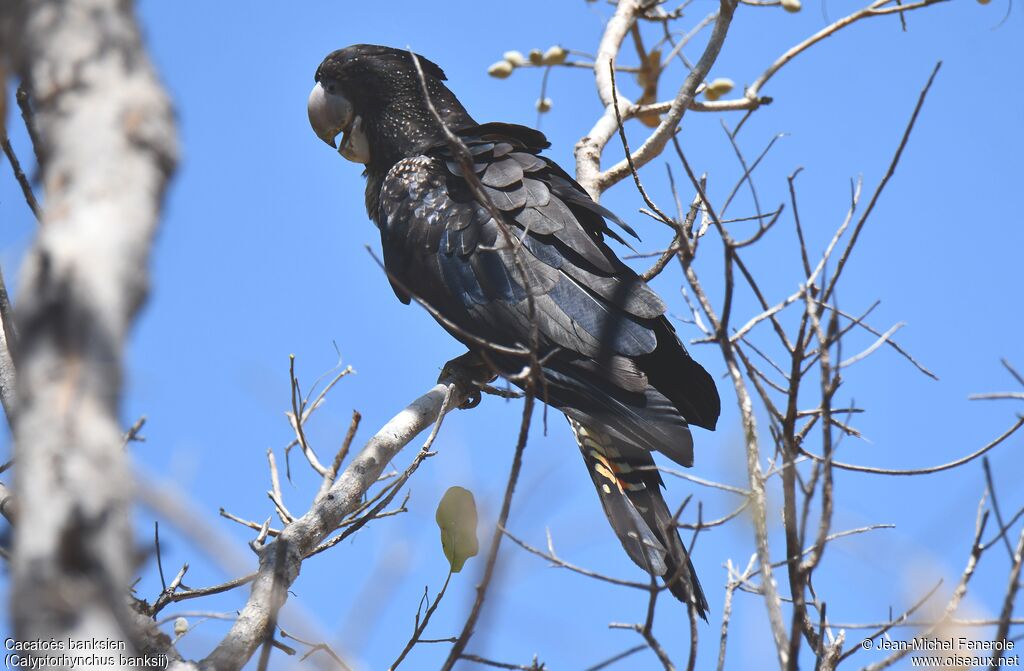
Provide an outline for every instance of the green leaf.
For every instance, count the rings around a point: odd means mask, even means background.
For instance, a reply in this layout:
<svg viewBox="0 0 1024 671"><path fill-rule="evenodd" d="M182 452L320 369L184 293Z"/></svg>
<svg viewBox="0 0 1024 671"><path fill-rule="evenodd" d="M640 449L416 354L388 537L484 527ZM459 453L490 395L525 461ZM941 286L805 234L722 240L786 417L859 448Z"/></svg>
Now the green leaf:
<svg viewBox="0 0 1024 671"><path fill-rule="evenodd" d="M454 573L460 572L467 559L479 553L479 545L476 532L477 528L477 512L473 494L468 490L454 485L447 490L438 505L435 518L440 529L442 547Z"/></svg>

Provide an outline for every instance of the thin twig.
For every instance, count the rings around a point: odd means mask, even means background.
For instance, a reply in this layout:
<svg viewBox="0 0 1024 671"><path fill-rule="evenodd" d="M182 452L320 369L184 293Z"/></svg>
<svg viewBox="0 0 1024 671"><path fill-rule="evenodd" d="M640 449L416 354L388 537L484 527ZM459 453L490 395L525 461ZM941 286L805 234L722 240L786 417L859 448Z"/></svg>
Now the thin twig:
<svg viewBox="0 0 1024 671"><path fill-rule="evenodd" d="M14 176L22 191L23 196L37 222L41 222L41 209L34 194L31 184L22 169L21 165L5 131L0 126L0 146L10 163Z"/></svg>
<svg viewBox="0 0 1024 671"><path fill-rule="evenodd" d="M279 628L281 637L294 640L300 644L308 646L309 650L298 661L303 662L316 652L321 651L328 655L339 667L350 671L351 667L343 661L333 648L324 642L316 643L304 640L288 632L283 629Z"/></svg>
<svg viewBox="0 0 1024 671"><path fill-rule="evenodd" d="M1024 423L1024 417L1020 417L1013 425L999 436L974 452L958 459L942 464L929 467L910 469L890 469L865 466L833 461L832 465L839 469L858 472L884 475L909 476L935 473L959 467L985 454L1003 442L1017 431ZM822 457L811 453L801 447L800 450L802 454L816 461L825 461Z"/></svg>
<svg viewBox="0 0 1024 671"><path fill-rule="evenodd" d="M25 86L24 82L21 82L16 91L16 100L31 143L34 155L36 159L37 165L42 165L44 161L41 153L43 145L35 121L35 116L33 111L29 94Z"/></svg>
<svg viewBox="0 0 1024 671"><path fill-rule="evenodd" d="M967 590L968 585L975 572L983 550L980 540L988 519L988 512L983 510L984 495L979 502L975 533L967 563L956 588L946 605L942 618L937 624L920 635L925 639L932 637L939 627L943 626L946 622L958 608ZM898 650L888 657L865 667L864 671L880 671L899 661L913 650L909 645L906 649Z"/></svg>
<svg viewBox="0 0 1024 671"><path fill-rule="evenodd" d="M918 117L934 81L943 63L939 60L934 67L924 87L920 93L918 99L896 151L885 174L869 200L868 204L854 228L840 257L831 279L821 296L822 302L828 302L842 273L859 236L886 186L894 174L897 166L914 128ZM919 6L942 0L924 0ZM888 0L879 0L875 4L884 3ZM912 7L907 5L903 7Z"/></svg>
<svg viewBox="0 0 1024 671"><path fill-rule="evenodd" d="M989 461L987 457L982 457L982 464L987 486L996 520L1001 530L1007 529L1007 525L1004 521L995 488ZM1012 563L1014 560L1014 552L1009 539L1003 532L1000 536L1007 551L1008 556Z"/></svg>
<svg viewBox="0 0 1024 671"><path fill-rule="evenodd" d="M450 569L442 587L433 601L429 606L422 619L419 618L419 614L417 612L417 623L410 639L398 657L389 667L389 671L394 671L411 651L416 644L420 642L420 638L428 625L430 619L444 595L450 582L453 573Z"/></svg>
<svg viewBox="0 0 1024 671"><path fill-rule="evenodd" d="M734 0L720 0L719 9L711 35L701 57L689 73L681 86L666 115L659 125L633 154L632 159L635 168L641 167L660 154L670 139L674 137L685 113L689 108L698 87L705 79L717 58L730 26L736 6ZM592 186L601 193L630 174L630 165L624 160L597 175ZM590 186L585 181L580 182L590 191ZM577 154L578 167L580 162Z"/></svg>
<svg viewBox="0 0 1024 671"><path fill-rule="evenodd" d="M1012 562L1008 577L1008 583L998 622L998 626L995 635L992 640L997 643L1006 641L1012 621L1012 616L1017 595L1021 585L1020 581L1022 566L1024 562L1024 529L1022 529L1015 551L1011 555ZM997 660L1003 656L1003 648L996 648L995 659ZM990 668L995 669L998 665L994 659Z"/></svg>
<svg viewBox="0 0 1024 671"><path fill-rule="evenodd" d="M442 671L450 671L454 665L463 655L466 645L473 634L485 600L488 588L493 578L499 549L511 508L512 499L522 465L522 460L528 437L534 402L532 387L527 385L519 434L507 482L502 506L492 537L481 582L477 585L475 601L459 635L442 667Z"/></svg>
<svg viewBox="0 0 1024 671"><path fill-rule="evenodd" d="M512 541L528 552L549 561L554 567L563 568L581 575L613 584L647 591L650 588L648 584L617 578L603 574L569 563L557 556L553 546L550 530L547 531L548 551L544 551L534 547L510 533L507 529L502 528L502 532Z"/></svg>
<svg viewBox="0 0 1024 671"><path fill-rule="evenodd" d="M640 651L647 649L647 644L639 644L613 656L585 669L585 671L600 671L609 667L627 658Z"/></svg>

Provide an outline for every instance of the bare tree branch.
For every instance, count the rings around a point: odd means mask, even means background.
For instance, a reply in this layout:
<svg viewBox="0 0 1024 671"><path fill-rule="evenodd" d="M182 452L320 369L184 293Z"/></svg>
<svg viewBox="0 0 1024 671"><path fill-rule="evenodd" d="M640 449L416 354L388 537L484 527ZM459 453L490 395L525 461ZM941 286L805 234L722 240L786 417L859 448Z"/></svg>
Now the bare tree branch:
<svg viewBox="0 0 1024 671"><path fill-rule="evenodd" d="M596 183L600 174L600 161L603 150L616 131L617 125L613 97L613 85L608 68L608 62L614 63L623 42L644 6L643 0L622 0L616 6L615 12L605 27L593 66L598 96L605 109L604 113L587 135L578 142L575 148L576 172L577 180L595 200L601 195ZM631 104L626 98L620 98L621 107L617 112L621 115L625 114Z"/></svg>
<svg viewBox="0 0 1024 671"><path fill-rule="evenodd" d="M18 350L17 341L17 335L12 308L3 276L2 269L0 269L0 400L9 426L13 426L14 419L13 415L16 407L16 378L15 359Z"/></svg>
<svg viewBox="0 0 1024 671"><path fill-rule="evenodd" d="M632 161L638 169L660 154L677 131L684 115L695 95L697 88L704 80L718 56L728 31L736 5L732 0L721 0L718 15L709 40L702 55L681 86L666 116L654 131L633 154ZM625 160L621 161L588 181L585 174L580 178L580 152L577 144L577 176L580 183L594 197L630 174L630 166ZM592 132L588 142L600 141L603 137ZM605 138L601 146L608 142Z"/></svg>
<svg viewBox="0 0 1024 671"><path fill-rule="evenodd" d="M876 0L868 6L836 21L785 52L764 71L745 92L745 98L754 100L758 99L762 87L783 67L798 55L805 51L810 47L840 30L862 19L896 13L903 13L942 2L947 0L923 0L911 4L888 7L895 0Z"/></svg>
<svg viewBox="0 0 1024 671"><path fill-rule="evenodd" d="M408 642L398 657L389 667L389 671L394 671L401 663L411 651L416 644L421 641L421 637L429 623L431 616L435 611L446 591L451 579L452 572L450 569L441 589L437 594L434 600L430 602L428 607L422 618L419 617L419 612L417 612L416 623L413 634Z"/></svg>
<svg viewBox="0 0 1024 671"><path fill-rule="evenodd" d="M983 552L984 548L980 541L988 519L988 512L983 510L984 496L978 506L975 534L967 563L962 573L959 581L944 610L943 616L941 620L921 635L925 638L931 637L955 613L967 591L968 585L974 575ZM899 650L882 660L864 667L864 671L880 671L899 661L912 651L911 647Z"/></svg>
<svg viewBox="0 0 1024 671"><path fill-rule="evenodd" d="M0 147L10 163L16 180L21 188L23 196L35 219L39 221L41 217L41 209L28 178L25 174L18 158L14 151L6 132L0 124Z"/></svg>
<svg viewBox="0 0 1024 671"><path fill-rule="evenodd" d="M1012 562L1008 577L1008 583L998 622L996 633L992 640L996 643L1007 640L1015 606L1015 602L1020 586L1021 569L1024 562L1024 529L1022 529L1015 549L1011 558ZM995 660L1000 659L1004 654L1002 648L997 648L995 655ZM990 669L994 669L998 666L997 661L993 661Z"/></svg>
<svg viewBox="0 0 1024 671"><path fill-rule="evenodd" d="M858 465L835 461L831 464L836 468L858 472L884 475L911 476L935 473L959 467L985 454L1003 442L1017 431L1024 423L1024 417L1021 417L1005 431L994 439L977 450L965 456L943 464L928 467L909 469L891 469ZM822 457L801 449L801 453L817 461L823 461Z"/></svg>
<svg viewBox="0 0 1024 671"><path fill-rule="evenodd" d="M510 512L512 500L522 464L522 459L528 437L534 402L532 388L528 386L525 398L518 438L507 482L502 505L491 540L481 581L477 586L475 600L459 635L442 667L442 671L449 671L463 655L467 644L474 633L486 597L487 591L493 578L499 549Z"/></svg>
<svg viewBox="0 0 1024 671"><path fill-rule="evenodd" d="M122 375L122 349L137 310L146 298L148 259L165 188L176 162L176 136L171 106L145 54L131 4L112 0L42 1L25 4L18 62L34 100L44 163L40 166L47 197L41 228L24 266L16 311L23 344L19 351L18 406L14 428L18 469L14 486L22 519L15 531L13 594L15 633L20 640L107 638L132 644L133 619L126 609L125 593L134 569L129 508L132 491L118 415Z"/></svg>
<svg viewBox="0 0 1024 671"><path fill-rule="evenodd" d="M472 381L479 378L481 369L471 369L458 362L450 362L442 377L442 382L413 402L378 431L337 479L324 497L315 502L309 510L284 528L274 542L264 547L260 554L260 566L248 600L228 634L200 664L221 671L241 668L270 634L274 616L287 597L287 591L298 575L303 559L355 509L368 489L375 483L385 467L399 451L425 429L438 421L446 398L450 398L450 407L459 405L474 388Z"/></svg>

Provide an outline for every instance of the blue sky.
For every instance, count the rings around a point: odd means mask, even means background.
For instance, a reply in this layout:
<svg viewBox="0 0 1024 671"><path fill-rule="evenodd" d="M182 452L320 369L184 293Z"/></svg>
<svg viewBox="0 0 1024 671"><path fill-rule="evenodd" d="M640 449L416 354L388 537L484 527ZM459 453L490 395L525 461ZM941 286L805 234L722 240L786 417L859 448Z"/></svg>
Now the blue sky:
<svg viewBox="0 0 1024 671"><path fill-rule="evenodd" d="M290 441L288 355L294 353L305 386L341 358L359 372L340 383L311 424L308 435L322 455L334 453L355 407L364 417L357 444L434 382L441 364L462 351L421 309L400 305L365 246L380 247L364 211L361 171L326 148L308 128L304 107L315 67L329 51L358 41L412 47L445 68L452 88L477 119L535 124L540 71L522 71L501 82L485 71L506 50L556 45L593 52L610 7L582 2L211 3L146 1L139 5L150 51L176 103L183 154L153 258L153 292L131 340L124 422L146 415L145 442L131 448L140 469L157 482L171 482L237 551L231 567L209 560L169 523L162 524L165 572L190 562L189 586L213 584L256 565L245 543L252 535L216 515L219 506L252 520L271 515L265 452ZM839 398L870 410L856 421L870 441L844 441L839 458L877 466L908 467L940 463L972 450L1004 431L1018 409L1007 404L968 402L967 394L1013 388L999 357L1024 365L1020 258L1024 243L1019 193L1024 137L1022 19L1019 6L1000 27L1006 3L958 0L911 14L905 34L894 17L867 20L825 41L784 68L762 92L776 100L748 121L739 142L750 158L777 133L785 133L757 172L760 199L771 206L788 200L786 177L798 167L801 216L812 246L820 250L844 215L852 179L861 174L869 194L887 166L920 91L936 60L944 63L895 178L881 200L840 290L841 305L856 313L880 298L871 323L882 329L906 320L897 340L940 376L939 383L926 378L887 348L846 374ZM411 481L410 513L373 523L345 544L306 562L281 626L327 640L361 669L386 668L408 639L422 588L439 589L447 570L432 513L444 489L457 484L475 491L485 539L500 502L519 419L519 405L488 397L479 409L450 415L431 458ZM945 598L965 563L983 478L977 462L957 471L911 479L837 473L835 531L882 522L898 527L833 543L816 582L835 622L877 621L909 604L941 576ZM641 641L634 633L607 629L609 621L641 621L647 597L562 572L508 544L472 652L524 664L535 654L555 669L584 668ZM565 560L631 579L642 578L608 528L564 422L553 413L546 436L535 422L509 527L534 545L543 545L547 528ZM749 84L779 53L860 4L808 2L800 14L742 6L713 74ZM590 72L557 69L548 87L555 106L541 121L555 159L572 170L572 146L601 113ZM699 538L694 560L711 603L711 625L701 627L701 669L717 655L726 559L744 566L753 548L748 524L743 520ZM719 122L735 125L740 116L688 114L680 137L694 170L710 173L710 198L721 201L741 172ZM723 415L717 432L698 434L696 475L742 485L746 474L734 397L722 379ZM0 171L0 263L11 286L36 228L6 165ZM748 258L772 301L790 294L801 280L789 217ZM740 593L735 599L729 666L747 669L773 652L760 599ZM995 550L982 563L963 613L984 618L997 612L1009 562ZM455 635L470 604L479 558L455 578L427 633L435 638ZM990 455L1005 510L1024 506L1022 438L1016 437ZM604 202L640 230L645 251L665 247L666 233L636 211L643 204L629 183L609 191ZM689 641L684 609L665 601L655 632L680 663ZM737 501L668 477L670 506L692 492L703 498L706 518L732 511ZM297 459L284 496L293 512L305 510L316 485ZM226 626L209 620L184 639L183 654L202 657ZM676 315L686 313L674 267L655 284ZM404 663L408 669L435 668L448 646L424 644ZM719 259L709 245L699 267L714 297L721 297ZM229 611L241 606L246 590L176 609ZM661 160L643 171L655 200L671 203ZM695 346L692 353L719 379L725 369L712 347ZM153 598L160 586L152 562L142 567L141 595ZM693 1L685 25L692 25L716 7L710 0ZM12 138L24 162L31 154L18 120L11 118ZM617 668L651 669L655 658L643 651ZM153 513L139 511L139 544L151 538ZM739 323L757 311L746 298L736 306ZM682 81L678 71L664 79L664 96ZM872 342L861 333L848 344L853 351ZM739 201L733 214L750 214L749 201ZM623 92L635 97L635 84L622 77ZM401 470L412 456L411 449L393 464ZM606 165L622 153L612 145Z"/></svg>

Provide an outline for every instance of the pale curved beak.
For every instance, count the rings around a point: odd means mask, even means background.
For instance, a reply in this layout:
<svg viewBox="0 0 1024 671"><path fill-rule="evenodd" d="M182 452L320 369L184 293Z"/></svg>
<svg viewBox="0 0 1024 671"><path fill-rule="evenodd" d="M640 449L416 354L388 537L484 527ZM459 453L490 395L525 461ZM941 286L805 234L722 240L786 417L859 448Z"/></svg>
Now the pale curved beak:
<svg viewBox="0 0 1024 671"><path fill-rule="evenodd" d="M307 110L310 123L316 135L333 148L337 147L335 140L338 134L346 132L352 124L354 113L353 105L341 94L327 92L319 81L313 88L308 99Z"/></svg>

